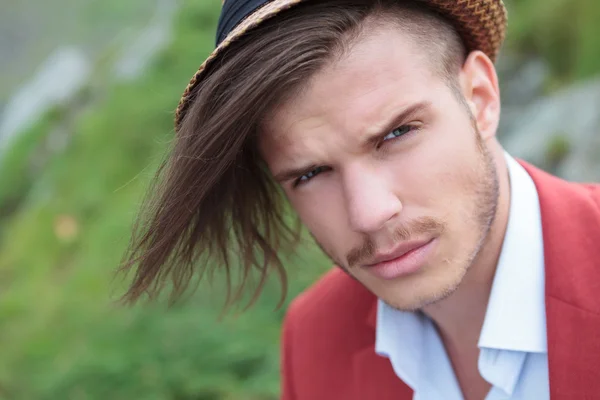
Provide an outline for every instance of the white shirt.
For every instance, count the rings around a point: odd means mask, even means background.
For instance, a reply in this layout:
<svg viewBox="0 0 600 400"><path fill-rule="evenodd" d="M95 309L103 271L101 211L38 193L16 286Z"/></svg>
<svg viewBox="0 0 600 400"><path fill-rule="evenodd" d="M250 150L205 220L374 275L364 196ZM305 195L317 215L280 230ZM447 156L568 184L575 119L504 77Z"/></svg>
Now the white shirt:
<svg viewBox="0 0 600 400"><path fill-rule="evenodd" d="M509 155L505 153L511 185L510 211L506 234L497 267L486 313L478 344L480 351L478 367L481 376L493 386L485 400L508 399L512 400L549 399L549 389L544 288L544 265L542 229L538 194L534 183L522 166ZM393 309L380 300L378 306L375 350L379 355L389 358L396 375L414 390L414 400L459 400L463 399L457 380L442 342L432 321L421 313L404 312Z"/></svg>

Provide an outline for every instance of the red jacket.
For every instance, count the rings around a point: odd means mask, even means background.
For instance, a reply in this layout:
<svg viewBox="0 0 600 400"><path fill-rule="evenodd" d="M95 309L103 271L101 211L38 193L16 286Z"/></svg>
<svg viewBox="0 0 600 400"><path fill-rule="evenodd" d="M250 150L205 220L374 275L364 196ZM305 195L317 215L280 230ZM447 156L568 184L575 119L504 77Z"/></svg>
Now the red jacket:
<svg viewBox="0 0 600 400"><path fill-rule="evenodd" d="M547 333L550 391L552 399L600 399L600 186L569 183L547 174L529 165L522 163L536 184L540 201L543 230L546 284ZM412 390L396 376L388 359L376 355L374 348L377 297L336 268L292 302L284 323L282 343L282 400L412 400Z"/></svg>

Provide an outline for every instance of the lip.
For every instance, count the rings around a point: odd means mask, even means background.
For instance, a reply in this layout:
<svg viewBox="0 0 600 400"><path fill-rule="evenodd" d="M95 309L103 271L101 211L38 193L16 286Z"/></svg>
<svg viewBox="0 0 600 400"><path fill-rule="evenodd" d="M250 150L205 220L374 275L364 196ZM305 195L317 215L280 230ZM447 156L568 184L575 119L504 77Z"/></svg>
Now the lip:
<svg viewBox="0 0 600 400"><path fill-rule="evenodd" d="M391 251L384 253L380 253L373 259L373 263L365 266L368 271L380 278L387 280L395 279L399 277L417 272L424 264L428 256L433 249L437 240L433 239L405 242L400 244Z"/></svg>
<svg viewBox="0 0 600 400"><path fill-rule="evenodd" d="M399 244L395 248L388 252L378 253L374 258L372 264L367 266L374 266L380 263L393 260L404 255L409 252L425 245L433 239L427 239L429 240L424 240L404 242Z"/></svg>

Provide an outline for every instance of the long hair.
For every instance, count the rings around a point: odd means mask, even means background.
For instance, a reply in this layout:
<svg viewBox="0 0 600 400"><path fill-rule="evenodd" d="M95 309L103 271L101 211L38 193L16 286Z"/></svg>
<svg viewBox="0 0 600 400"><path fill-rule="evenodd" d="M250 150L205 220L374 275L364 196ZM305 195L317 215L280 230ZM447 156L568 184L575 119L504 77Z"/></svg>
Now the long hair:
<svg viewBox="0 0 600 400"><path fill-rule="evenodd" d="M464 53L461 40L449 24L411 1L404 4L396 0L322 0L299 5L264 23L231 45L217 62L208 70L204 79L195 90L168 157L159 168L134 227L132 237L121 268L122 272L133 272L133 280L123 299L132 303L145 293L153 299L169 281L172 285L171 300L177 299L192 283L221 270L226 280L226 306L240 301L250 282L254 282L250 304L255 301L272 270L281 280L283 301L287 288L286 273L280 257L280 250L290 251L300 236L299 226L286 210L285 197L272 179L258 151L257 140L263 120L273 109L300 90L305 82L335 56L341 56L361 32L361 23L370 15L393 15L400 27L419 39L429 38L427 47L430 53L440 59L437 66L443 75L451 75ZM258 274L255 282L252 274Z"/></svg>

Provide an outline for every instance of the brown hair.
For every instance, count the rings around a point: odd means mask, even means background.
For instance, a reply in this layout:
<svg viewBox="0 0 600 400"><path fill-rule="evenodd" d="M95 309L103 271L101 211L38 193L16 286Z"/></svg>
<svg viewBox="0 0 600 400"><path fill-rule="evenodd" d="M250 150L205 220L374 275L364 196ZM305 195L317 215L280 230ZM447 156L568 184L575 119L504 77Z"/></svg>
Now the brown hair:
<svg viewBox="0 0 600 400"><path fill-rule="evenodd" d="M304 82L334 57L342 55L361 34L365 19L393 22L420 43L435 70L456 92L456 78L465 56L465 49L459 37L450 24L414 1L382 0L323 0L301 4L264 23L233 43L211 67L203 81L196 88L169 155L158 171L134 230L121 271L134 273L133 281L123 299L132 303L145 293L153 299L169 280L172 284L171 300L177 299L193 281L220 269L224 271L227 289L226 306L238 302L250 284L253 270L258 274L250 304L259 296L271 269L275 270L281 280L283 301L287 289L286 274L278 252L291 250L299 237L299 225L292 222L280 189L271 178L260 156L256 143L261 121L272 109L299 90Z"/></svg>

